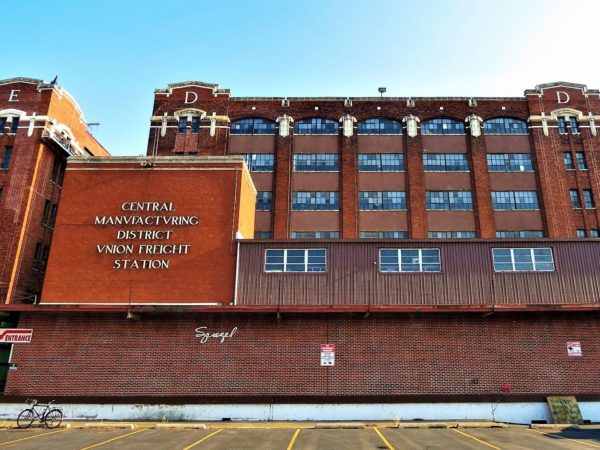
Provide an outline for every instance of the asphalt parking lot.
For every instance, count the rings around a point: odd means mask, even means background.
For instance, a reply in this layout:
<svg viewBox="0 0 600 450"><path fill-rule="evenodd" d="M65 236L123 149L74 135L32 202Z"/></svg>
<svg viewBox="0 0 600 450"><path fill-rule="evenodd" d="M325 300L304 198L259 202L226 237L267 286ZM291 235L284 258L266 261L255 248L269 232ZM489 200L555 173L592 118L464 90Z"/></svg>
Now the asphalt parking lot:
<svg viewBox="0 0 600 450"><path fill-rule="evenodd" d="M191 429L187 428L161 429L140 426L133 429L98 429L64 428L53 430L35 428L26 430L10 429L0 430L0 449L58 449L62 450L113 449L129 450L148 449L179 449L183 450L200 449L268 449L297 450L320 449L325 450L336 449L446 449L585 449L600 448L600 430L555 431L549 430L532 430L523 426L512 426L508 428L462 428L408 429L373 427L361 429L327 429L275 427L269 428L219 428L217 423L206 429Z"/></svg>

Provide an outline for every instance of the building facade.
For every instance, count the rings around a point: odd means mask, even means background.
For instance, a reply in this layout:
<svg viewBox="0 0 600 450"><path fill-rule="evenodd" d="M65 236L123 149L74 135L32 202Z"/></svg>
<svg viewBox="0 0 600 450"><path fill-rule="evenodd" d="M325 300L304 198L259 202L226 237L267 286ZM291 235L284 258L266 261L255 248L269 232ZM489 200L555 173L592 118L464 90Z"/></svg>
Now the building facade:
<svg viewBox="0 0 600 450"><path fill-rule="evenodd" d="M585 420L600 420L599 263L598 216L600 145L597 129L600 93L572 83L552 83L527 91L523 98L236 98L214 84L188 81L156 91L147 156L132 158L73 157L69 160L43 289L38 305L15 300L1 308L17 321L25 341L12 344L3 399L7 404L28 396L53 397L66 404L70 417L83 417L93 409L98 418L195 419L491 419L518 422L550 419L547 396L576 396Z"/></svg>
<svg viewBox="0 0 600 450"><path fill-rule="evenodd" d="M81 155L107 156L107 152L89 131L80 108L67 91L57 85L30 78L15 78L0 81L0 198L0 295L3 303L33 303L39 299L59 203L67 156Z"/></svg>
<svg viewBox="0 0 600 450"><path fill-rule="evenodd" d="M575 83L547 83L526 91L522 98L261 98L231 97L229 91L203 82L182 82L156 91L147 155L245 155L258 191L256 237L281 239L298 238L556 238L600 236L596 205L599 189L597 113L600 109L599 92Z"/></svg>

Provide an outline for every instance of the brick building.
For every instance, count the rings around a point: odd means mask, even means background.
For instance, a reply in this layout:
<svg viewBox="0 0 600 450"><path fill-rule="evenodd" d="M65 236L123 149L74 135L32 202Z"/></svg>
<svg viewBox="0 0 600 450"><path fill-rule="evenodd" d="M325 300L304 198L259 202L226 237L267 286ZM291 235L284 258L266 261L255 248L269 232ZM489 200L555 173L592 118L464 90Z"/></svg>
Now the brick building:
<svg viewBox="0 0 600 450"><path fill-rule="evenodd" d="M528 238L599 237L598 210L594 207L600 193L598 120L600 108L599 92L574 83L548 83L526 91L524 97L508 98L263 98L231 97L229 91L203 82L183 82L156 91L147 155L246 155L258 193L256 238Z"/></svg>
<svg viewBox="0 0 600 450"><path fill-rule="evenodd" d="M83 156L87 155L108 156L107 152L88 130L81 109L67 91L55 84L46 83L41 80L25 78L0 80L0 295L3 303L17 302L34 303L40 294L61 192L66 158L74 155Z"/></svg>
<svg viewBox="0 0 600 450"><path fill-rule="evenodd" d="M3 400L8 403L30 396L53 397L68 405L68 415L79 418L93 410L99 418L166 417L170 419L444 419L485 418L518 422L551 419L545 401L551 395L577 396L584 419L600 420L599 258L598 216L600 145L597 129L600 93L572 83L543 84L517 98L236 98L214 84L187 81L156 91L147 156L135 158L71 158L67 165L63 194L40 303L32 306L15 300L2 308L17 317L19 329L32 330L30 343L13 344Z"/></svg>

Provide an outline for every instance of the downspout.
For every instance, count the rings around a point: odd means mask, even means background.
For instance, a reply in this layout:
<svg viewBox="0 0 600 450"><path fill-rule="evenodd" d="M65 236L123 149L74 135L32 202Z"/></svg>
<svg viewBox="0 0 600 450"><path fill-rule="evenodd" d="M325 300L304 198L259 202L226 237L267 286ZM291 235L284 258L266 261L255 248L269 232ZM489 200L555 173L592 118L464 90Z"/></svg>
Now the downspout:
<svg viewBox="0 0 600 450"><path fill-rule="evenodd" d="M239 277L240 257L240 243L238 239L237 245L236 266L235 280L234 295L234 306L237 305L238 295L238 281Z"/></svg>

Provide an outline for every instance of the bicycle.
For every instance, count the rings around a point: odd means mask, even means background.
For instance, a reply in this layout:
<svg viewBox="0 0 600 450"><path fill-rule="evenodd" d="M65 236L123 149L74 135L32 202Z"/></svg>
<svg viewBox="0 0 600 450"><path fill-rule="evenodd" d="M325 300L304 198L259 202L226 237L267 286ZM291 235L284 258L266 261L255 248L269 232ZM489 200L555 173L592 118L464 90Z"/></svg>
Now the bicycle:
<svg viewBox="0 0 600 450"><path fill-rule="evenodd" d="M38 401L34 399L27 399L26 401L31 407L23 410L19 415L17 419L17 427L23 429L29 428L36 418L48 428L50 429L57 428L61 424L63 417L63 413L61 409L57 408L52 408L54 401L51 401L47 404L38 404ZM43 407L43 410L39 411L37 410Z"/></svg>

